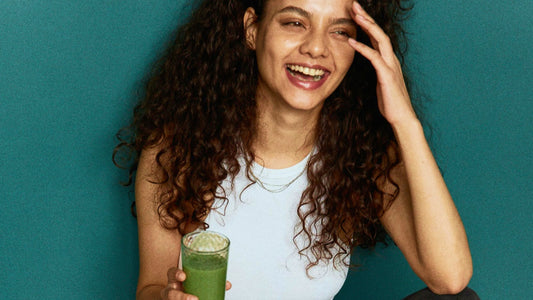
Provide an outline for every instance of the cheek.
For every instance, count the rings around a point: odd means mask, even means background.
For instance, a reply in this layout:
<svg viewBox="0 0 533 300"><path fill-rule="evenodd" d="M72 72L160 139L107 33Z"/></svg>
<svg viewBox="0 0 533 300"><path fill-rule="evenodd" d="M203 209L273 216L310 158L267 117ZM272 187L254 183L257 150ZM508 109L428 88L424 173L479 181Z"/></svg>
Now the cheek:
<svg viewBox="0 0 533 300"><path fill-rule="evenodd" d="M346 73L347 72L353 62L353 61L355 54L355 50L352 48L348 46L349 47L341 47L337 48L336 55L337 59L336 60L338 69L344 73Z"/></svg>
<svg viewBox="0 0 533 300"><path fill-rule="evenodd" d="M293 51L298 48L301 43L301 41L295 37L286 36L277 32L272 32L264 38L264 46L266 50L272 54L272 56L282 57L287 55Z"/></svg>
<svg viewBox="0 0 533 300"><path fill-rule="evenodd" d="M262 63L267 65L266 67L272 69L277 69L284 65L282 63L286 63L294 52L298 48L299 42L289 38L285 38L277 36L272 36L269 38L265 38L262 44L261 43L262 48L256 50L259 57L258 58Z"/></svg>

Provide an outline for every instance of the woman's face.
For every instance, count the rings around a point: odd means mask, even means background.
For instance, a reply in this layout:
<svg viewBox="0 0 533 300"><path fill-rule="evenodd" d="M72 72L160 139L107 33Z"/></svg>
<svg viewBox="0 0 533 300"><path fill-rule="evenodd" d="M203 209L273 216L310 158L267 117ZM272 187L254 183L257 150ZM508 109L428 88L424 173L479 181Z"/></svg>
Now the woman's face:
<svg viewBox="0 0 533 300"><path fill-rule="evenodd" d="M252 22L254 15L253 9L248 9L244 18L248 44L256 53L259 72L257 97L259 102L263 98L276 103L301 110L320 110L324 101L338 86L350 67L354 57L354 51L347 42L349 36L355 38L356 32L356 26L350 15L352 0L269 0L265 6L262 18L257 22Z"/></svg>

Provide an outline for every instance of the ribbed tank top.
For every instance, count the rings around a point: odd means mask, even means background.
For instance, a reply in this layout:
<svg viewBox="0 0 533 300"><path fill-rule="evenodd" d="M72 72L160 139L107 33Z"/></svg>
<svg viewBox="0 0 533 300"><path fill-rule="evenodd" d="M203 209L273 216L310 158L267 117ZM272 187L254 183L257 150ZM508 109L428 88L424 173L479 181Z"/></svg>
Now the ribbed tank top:
<svg viewBox="0 0 533 300"><path fill-rule="evenodd" d="M308 258L298 255L298 250L293 241L296 227L299 223L297 209L302 193L309 183L305 172L283 191L274 193L266 190L257 183L248 186L251 182L246 176L243 161L241 171L235 179L233 189L229 178L222 184L229 201L226 207L220 202L214 203L215 210L211 211L206 220L212 230L222 233L231 239L227 279L234 285L226 294L227 300L272 299L332 299L341 288L346 278L348 269L344 264L338 263L336 269L333 262L322 263L310 269L311 278L307 276L306 269ZM251 166L253 174L267 187L282 185L296 178L306 167L310 154L304 160L291 167L283 169L267 169L255 163Z"/></svg>

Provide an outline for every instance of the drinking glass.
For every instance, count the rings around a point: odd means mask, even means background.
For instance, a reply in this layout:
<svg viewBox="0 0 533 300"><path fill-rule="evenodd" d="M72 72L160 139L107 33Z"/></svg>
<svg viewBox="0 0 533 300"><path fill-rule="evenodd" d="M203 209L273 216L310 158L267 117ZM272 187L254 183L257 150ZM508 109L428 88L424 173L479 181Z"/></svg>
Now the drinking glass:
<svg viewBox="0 0 533 300"><path fill-rule="evenodd" d="M195 231L183 236L181 243L182 266L187 278L183 283L184 292L197 296L201 300L223 300L225 295L226 275L230 241L227 237L219 233L212 231Z"/></svg>

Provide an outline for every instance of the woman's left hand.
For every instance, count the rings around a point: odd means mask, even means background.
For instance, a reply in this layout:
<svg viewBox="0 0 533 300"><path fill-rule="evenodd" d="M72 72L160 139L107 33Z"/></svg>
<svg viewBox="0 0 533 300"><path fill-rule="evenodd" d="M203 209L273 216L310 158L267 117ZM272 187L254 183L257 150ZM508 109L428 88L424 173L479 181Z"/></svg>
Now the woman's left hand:
<svg viewBox="0 0 533 300"><path fill-rule="evenodd" d="M371 62L376 71L377 77L377 90L378 106L381 113L391 125L416 118L416 114L412 106L403 75L400 62L395 53L391 44L390 39L382 29L364 9L354 0L351 13L353 19L365 32L369 37L372 43L372 47L356 41L351 38L348 41L353 48Z"/></svg>

